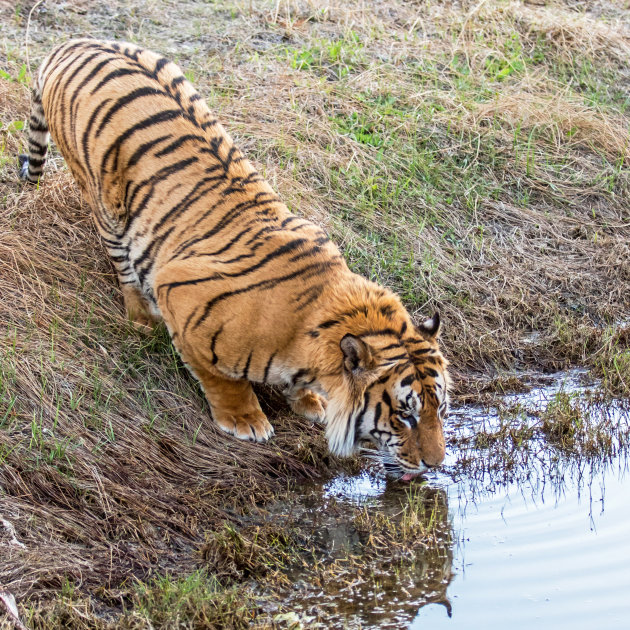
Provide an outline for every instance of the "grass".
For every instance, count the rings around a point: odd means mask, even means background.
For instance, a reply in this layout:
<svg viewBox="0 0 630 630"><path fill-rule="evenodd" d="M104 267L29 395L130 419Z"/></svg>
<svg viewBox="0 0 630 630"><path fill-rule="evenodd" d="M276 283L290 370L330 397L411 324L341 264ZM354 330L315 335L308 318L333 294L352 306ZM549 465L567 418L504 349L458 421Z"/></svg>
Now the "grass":
<svg viewBox="0 0 630 630"><path fill-rule="evenodd" d="M265 410L273 417L277 437L265 447L238 443L215 431L199 388L186 374L163 330L148 338L139 334L125 322L119 290L85 203L55 150L39 189L20 186L15 180L15 156L25 150L31 77L51 46L71 36L115 37L140 43L175 58L242 147L293 210L323 225L336 239L353 269L395 289L418 319L438 307L445 322L443 337L460 401L468 403L523 386L514 373L586 365L610 396L630 396L630 303L628 119L628 10L617 3L600 3L597 12L555 1L534 5L499 0L461 4L350 1L324 7L312 2L253 0L216 3L115 0L86 3L72 1L42 4L32 12L28 58L23 44L31 1L1 7L3 60L0 70L0 504L26 548L11 547L0 565L0 583L16 594L32 627L150 626L228 627L258 611L245 582L255 580L278 586L313 552L310 579L346 588L360 567L349 558L340 563L305 535L311 524L284 531L251 514L296 480L320 477L343 465L329 458L320 430L290 415L274 392L263 392ZM568 458L615 453L626 435L596 412L597 402L559 393L543 410L503 409L499 424L479 431L471 444L460 444L463 458L483 452L507 474L541 449ZM432 574L421 578L439 594L445 589L444 510L439 498L413 495L394 514L356 513L353 524L373 569L360 592L386 580L377 557L390 539L402 557L435 550ZM395 567L406 575L420 569L412 563Z"/></svg>
<svg viewBox="0 0 630 630"><path fill-rule="evenodd" d="M73 628L107 630L117 628L128 630L159 627L166 630L204 628L211 630L240 630L250 627L248 622L254 618L257 607L247 594L233 588L223 589L213 577L201 571L196 571L184 577L174 577L168 574L153 579L145 583L137 582L123 594L125 613L115 620L99 614L92 602L82 597L71 583L66 582L62 587L61 595L52 606L35 605L26 611L25 622L35 630L47 630Z"/></svg>
<svg viewBox="0 0 630 630"><path fill-rule="evenodd" d="M451 536L447 502L445 492L417 485L413 485L405 493L400 505L400 513L388 514L371 510L369 506L363 507L353 519L354 525L365 541L367 547L380 555L383 562L385 554L389 561L393 561L401 556L408 555L415 547L428 548L448 547Z"/></svg>
<svg viewBox="0 0 630 630"><path fill-rule="evenodd" d="M563 478L553 471L562 468L611 461L625 453L630 443L630 412L626 398L612 403L604 390L586 390L562 387L547 397L528 399L528 393L514 401L506 400L493 407L469 412L478 417L474 432L460 433L457 439L458 456L457 473L475 476L485 474L496 480L513 481L515 477L541 474L549 478Z"/></svg>

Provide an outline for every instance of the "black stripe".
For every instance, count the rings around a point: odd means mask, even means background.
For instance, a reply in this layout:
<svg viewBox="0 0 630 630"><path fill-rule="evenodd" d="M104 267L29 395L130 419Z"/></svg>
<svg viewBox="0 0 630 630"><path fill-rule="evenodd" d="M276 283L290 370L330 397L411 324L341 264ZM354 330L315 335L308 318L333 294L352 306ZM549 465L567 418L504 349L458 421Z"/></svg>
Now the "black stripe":
<svg viewBox="0 0 630 630"><path fill-rule="evenodd" d="M219 170L222 170L222 166L219 164L215 164L215 165L208 167L203 171L206 173L213 173ZM224 173L220 176L224 177ZM203 152L203 149L201 149L200 152Z"/></svg>
<svg viewBox="0 0 630 630"><path fill-rule="evenodd" d="M327 320L317 326L321 329L326 329L334 326L339 324L341 323L337 320L331 319L332 320Z"/></svg>
<svg viewBox="0 0 630 630"><path fill-rule="evenodd" d="M411 374L401 380L400 385L402 387L410 386L415 380L416 380L415 375Z"/></svg>
<svg viewBox="0 0 630 630"><path fill-rule="evenodd" d="M257 289L265 290L274 288L279 284L302 276L311 277L328 269L340 263L334 259L323 263L318 263L307 266L292 273L258 282L242 288L222 293L207 302L203 312L197 319L194 324L194 328L199 327L207 318L214 307L220 302L233 296L242 294ZM168 285L162 285L158 290L165 286L169 289L186 284L196 284L195 280Z"/></svg>
<svg viewBox="0 0 630 630"><path fill-rule="evenodd" d="M377 428L377 424L382 414L382 403L378 402L375 407L374 410L374 428Z"/></svg>
<svg viewBox="0 0 630 630"><path fill-rule="evenodd" d="M240 232L235 236L227 243L219 249L209 252L204 252L200 254L189 253L185 258L187 258L193 255L214 256L220 255L232 247L238 240L251 231L252 227L249 226ZM177 257L177 253L171 257L169 262L173 260Z"/></svg>
<svg viewBox="0 0 630 630"><path fill-rule="evenodd" d="M402 361L398 363L397 363L393 369L393 370L396 374L400 374L410 367L415 367L408 361Z"/></svg>
<svg viewBox="0 0 630 630"><path fill-rule="evenodd" d="M137 68L119 68L108 73L91 91L90 94L93 95L109 82L117 78L138 74L142 74L148 78L150 77L149 73L145 70ZM111 59L109 59L96 66L94 70L82 85L92 78L103 66L111 61Z"/></svg>
<svg viewBox="0 0 630 630"><path fill-rule="evenodd" d="M291 381L293 386L297 385L298 381L302 379L304 376L308 376L311 372L307 369L299 369L292 377Z"/></svg>
<svg viewBox="0 0 630 630"><path fill-rule="evenodd" d="M112 99L106 99L97 105L97 106L93 111L83 133L81 142L83 153L84 162L89 166L91 165L88 152L89 136L96 118L100 112ZM88 171L92 171L92 169L88 167ZM95 177L99 174L93 173Z"/></svg>
<svg viewBox="0 0 630 630"><path fill-rule="evenodd" d="M28 143L29 151L29 156L33 156L44 157L47 153L48 148L46 144L37 145L33 143Z"/></svg>
<svg viewBox="0 0 630 630"><path fill-rule="evenodd" d="M249 354L245 367L244 366L243 377L241 377L249 381L249 370L251 361L253 354L253 349Z"/></svg>
<svg viewBox="0 0 630 630"><path fill-rule="evenodd" d="M111 246L114 248L123 248L123 247L120 242L121 241L108 239L105 237L101 237L102 241L106 244ZM125 246L124 249L128 249Z"/></svg>
<svg viewBox="0 0 630 630"><path fill-rule="evenodd" d="M289 258L287 262L293 263L305 258L316 255L316 254L321 253L322 249L321 244L317 244L309 249L303 251Z"/></svg>
<svg viewBox="0 0 630 630"><path fill-rule="evenodd" d="M61 46L52 52L46 61L46 64L40 68L40 76L46 77L48 70L53 63L61 63L63 59L55 59L60 55L62 55L64 60L74 49L84 46L85 42L76 42L71 45L66 45L69 47Z"/></svg>
<svg viewBox="0 0 630 630"><path fill-rule="evenodd" d="M173 109L162 111L152 115L137 123L128 129L122 134L110 145L101 161L101 172L105 170L105 167L110 156L114 153L114 163L116 164L118 160L118 155L122 144L137 132L148 128L180 117L182 113L180 109Z"/></svg>
<svg viewBox="0 0 630 630"><path fill-rule="evenodd" d="M376 336L398 336L399 333L389 328L384 328L384 329L366 332L360 335L361 338L365 337Z"/></svg>
<svg viewBox="0 0 630 630"><path fill-rule="evenodd" d="M362 408L360 412L357 416L353 422L353 413L351 412L348 418L345 435L346 442L351 430L354 430L354 437L356 442L360 434L361 421L363 418L368 408L370 396L369 390L366 390L364 394L364 403Z"/></svg>
<svg viewBox="0 0 630 630"><path fill-rule="evenodd" d="M240 203L233 207L223 215L219 221L199 238L203 240L215 235L227 227L243 214L244 212L253 208L257 208L271 203L275 203L275 200L261 201L250 200ZM195 228L217 209L224 201L222 200L212 205L212 207L201 215L189 229ZM218 176L223 180L223 176Z"/></svg>
<svg viewBox="0 0 630 630"><path fill-rule="evenodd" d="M415 355L418 354L425 354L431 351L433 349L430 347L424 347L426 348L415 349L417 350L412 350L411 353ZM419 342L413 342L416 343L427 343L423 341Z"/></svg>
<svg viewBox="0 0 630 630"><path fill-rule="evenodd" d="M266 225L253 235L244 245L249 246L260 238L264 234L272 232L274 233L278 231L277 227L274 225ZM270 219L266 220L258 219L256 223L261 223L264 221L268 222L271 221L275 223L275 220ZM270 236L260 240L265 243L270 237Z"/></svg>
<svg viewBox="0 0 630 630"><path fill-rule="evenodd" d="M57 87L62 90L59 108L61 116L60 128L66 130L66 117L69 109L66 105L66 100L67 92L70 88L72 82L77 75L87 67L92 60L101 55L101 51L97 51L87 56L87 58L80 57L73 60L72 63L78 64L75 69L68 77L63 72L63 81L59 80L55 88L51 102L55 102L57 95ZM76 120L71 116L71 128L74 133Z"/></svg>
<svg viewBox="0 0 630 630"><path fill-rule="evenodd" d="M295 301L299 301L303 296L308 295L307 299L300 304L296 307L296 311L300 311L307 307L311 303L319 298L323 292L323 285L316 285L301 294ZM316 336L318 336L317 330L313 332L316 332Z"/></svg>
<svg viewBox="0 0 630 630"><path fill-rule="evenodd" d="M233 264L237 262L255 257L256 255L256 250L264 244L262 243L256 243L251 249L248 253L241 254L229 259L221 260L221 263L226 265ZM197 254L195 255L199 256L206 256L206 252ZM194 253L190 253L185 257L188 258L194 255Z"/></svg>
<svg viewBox="0 0 630 630"><path fill-rule="evenodd" d="M221 333L223 329L223 323L218 330L214 333L211 339L210 350L212 354L212 358L211 361L214 366L218 362L218 358L215 352L215 348L216 342L218 337Z"/></svg>
<svg viewBox="0 0 630 630"><path fill-rule="evenodd" d="M174 174L185 169L192 164L197 162L198 158L193 156L189 158L179 161L164 167L155 173L149 178L143 180L137 184L128 202L129 209L132 206L138 192L147 185L151 185L152 187L148 194L152 196L153 192L153 184L164 181ZM148 201L145 196L144 202L145 200L145 206ZM137 209L134 213L138 213Z"/></svg>
<svg viewBox="0 0 630 630"><path fill-rule="evenodd" d="M287 253L292 251L302 243L306 239L297 239L286 244L270 253L253 265L248 268L239 270L234 272L217 272L203 278L199 278L192 281L187 281L177 285L190 283L197 284L203 282L210 282L216 280L222 280L228 277L243 277L261 268L270 261Z"/></svg>
<svg viewBox="0 0 630 630"><path fill-rule="evenodd" d="M29 130L32 132L48 132L48 128L47 124L41 125L37 122L30 122L29 120Z"/></svg>
<svg viewBox="0 0 630 630"><path fill-rule="evenodd" d="M384 390L382 393L382 399L385 404L389 407L390 411L392 410L392 401L390 396L387 391Z"/></svg>
<svg viewBox="0 0 630 630"><path fill-rule="evenodd" d="M140 283L142 284L155 263L156 254L166 239L174 230L176 226L172 226L169 230L159 237L152 240L149 246L145 248L143 252L139 258L133 261L134 267L136 270L141 269L137 272ZM143 263L150 255L154 255L148 267L144 268Z"/></svg>
<svg viewBox="0 0 630 630"><path fill-rule="evenodd" d="M129 159L127 163L127 167L134 166L140 159L140 158L152 148L161 142L171 137L170 133L169 135L164 135L143 144L135 151Z"/></svg>
<svg viewBox="0 0 630 630"><path fill-rule="evenodd" d="M137 99L147 96L166 96L163 90L157 88L152 86L144 86L133 91L118 99L106 113L95 133L95 136L98 136L106 125L109 124L114 115L119 111Z"/></svg>
<svg viewBox="0 0 630 630"><path fill-rule="evenodd" d="M263 377L263 382L267 382L269 371L273 360L276 355L275 351L270 357L265 367Z"/></svg>
<svg viewBox="0 0 630 630"><path fill-rule="evenodd" d="M69 76L63 75L64 83L64 88L67 88L78 73L85 69L90 62L101 54L101 51L96 51L98 52L93 53L86 58L79 61L79 59L74 60L79 64L75 69ZM65 97L65 90L64 95Z"/></svg>
<svg viewBox="0 0 630 630"><path fill-rule="evenodd" d="M221 279L227 277L240 277L248 275L253 272L258 270L272 260L290 252L293 251L306 241L304 239L297 239L285 244L264 257L255 264L247 268L233 272L221 272L213 275L215 277L208 277L208 280L213 279Z"/></svg>
<svg viewBox="0 0 630 630"><path fill-rule="evenodd" d="M124 49L123 54L129 58L136 62L138 62L138 56L144 52L144 49L140 48L134 48L132 51L131 47L128 47Z"/></svg>
<svg viewBox="0 0 630 630"><path fill-rule="evenodd" d="M298 220L305 222L304 220L299 217L292 215L283 220L280 225L282 228L286 227L289 223L293 221Z"/></svg>
<svg viewBox="0 0 630 630"><path fill-rule="evenodd" d="M233 146L231 146L225 159L226 160L222 160L223 165L226 172L228 171L231 164L234 159L234 157L238 152L238 151L237 147ZM216 156L220 159L218 155Z"/></svg>
<svg viewBox="0 0 630 630"><path fill-rule="evenodd" d="M158 152L156 152L155 157L161 157L170 153L176 149L189 140L196 140L201 142L206 143L206 139L202 136L193 134L187 134L180 137L175 140L175 141L168 145Z"/></svg>
<svg viewBox="0 0 630 630"><path fill-rule="evenodd" d="M184 211L208 193L218 186L216 177L205 177L195 184L194 188L179 202L163 215L159 221L155 224L154 229L156 231L158 230L177 213ZM213 185L205 189L203 187L210 182L214 182ZM183 229L186 233L189 228L187 227Z"/></svg>
<svg viewBox="0 0 630 630"><path fill-rule="evenodd" d="M154 75L157 76L163 67L169 63L168 59L161 57L157 62L154 71Z"/></svg>
<svg viewBox="0 0 630 630"><path fill-rule="evenodd" d="M401 347L400 343L394 343L378 349L381 352L392 349Z"/></svg>

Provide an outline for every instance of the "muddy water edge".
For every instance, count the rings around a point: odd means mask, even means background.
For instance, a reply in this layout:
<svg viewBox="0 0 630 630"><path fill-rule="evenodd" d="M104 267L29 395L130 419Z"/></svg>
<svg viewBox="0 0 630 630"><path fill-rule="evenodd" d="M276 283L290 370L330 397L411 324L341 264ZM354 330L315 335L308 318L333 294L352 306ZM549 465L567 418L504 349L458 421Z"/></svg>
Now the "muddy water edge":
<svg viewBox="0 0 630 630"><path fill-rule="evenodd" d="M604 399L580 371L530 379L535 383L523 393L506 396L486 407L463 407L453 410L446 424L449 448L444 468L408 484L387 481L379 471L364 470L355 475L341 475L326 483L303 486L265 513L262 529L258 514L256 530L274 550L268 560L269 572L259 585L268 594L258 605L282 627L327 628L439 628L504 627L530 628L534 621L539 627L626 628L630 617L630 535L630 501L627 453L630 440L630 408L627 401Z"/></svg>

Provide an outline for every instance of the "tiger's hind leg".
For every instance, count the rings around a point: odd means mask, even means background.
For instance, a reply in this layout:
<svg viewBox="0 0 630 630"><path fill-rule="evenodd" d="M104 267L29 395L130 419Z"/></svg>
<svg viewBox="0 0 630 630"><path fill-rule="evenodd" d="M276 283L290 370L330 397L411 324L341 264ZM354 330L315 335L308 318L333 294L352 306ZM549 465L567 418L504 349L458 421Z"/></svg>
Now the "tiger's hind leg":
<svg viewBox="0 0 630 630"><path fill-rule="evenodd" d="M264 442L273 436L274 430L261 408L250 382L243 380L232 380L219 375L204 368L188 363L189 368L201 383L210 406L213 419L222 430L240 439L259 442ZM187 356L181 355L185 362Z"/></svg>
<svg viewBox="0 0 630 630"><path fill-rule="evenodd" d="M301 415L315 422L324 422L327 405L326 399L309 389L288 390L284 392L288 402L291 408L296 414Z"/></svg>
<svg viewBox="0 0 630 630"><path fill-rule="evenodd" d="M135 328L143 332L149 332L156 326L159 320L152 312L149 303L138 287L133 284L124 284L121 279L121 288L128 319L131 321Z"/></svg>

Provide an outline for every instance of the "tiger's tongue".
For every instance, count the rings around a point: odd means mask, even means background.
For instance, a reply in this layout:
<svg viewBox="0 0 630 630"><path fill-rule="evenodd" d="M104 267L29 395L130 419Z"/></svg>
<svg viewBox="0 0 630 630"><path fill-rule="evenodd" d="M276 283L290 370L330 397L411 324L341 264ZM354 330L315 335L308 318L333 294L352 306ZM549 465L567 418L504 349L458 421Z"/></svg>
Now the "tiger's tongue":
<svg viewBox="0 0 630 630"><path fill-rule="evenodd" d="M418 476L418 473L405 473L400 479L403 481L407 482L410 481L417 476Z"/></svg>

